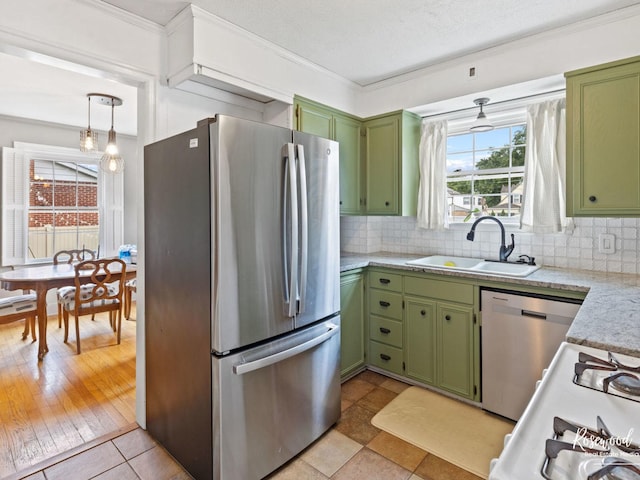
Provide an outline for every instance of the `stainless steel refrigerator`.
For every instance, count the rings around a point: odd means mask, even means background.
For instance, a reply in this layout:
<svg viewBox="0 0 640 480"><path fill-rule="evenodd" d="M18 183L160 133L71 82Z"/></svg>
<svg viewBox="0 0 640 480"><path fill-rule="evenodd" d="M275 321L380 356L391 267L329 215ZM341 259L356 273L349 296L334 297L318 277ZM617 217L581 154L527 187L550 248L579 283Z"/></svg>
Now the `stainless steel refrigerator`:
<svg viewBox="0 0 640 480"><path fill-rule="evenodd" d="M196 479L247 480L262 478L299 453L336 422L340 414L339 349L340 345L338 143L284 128L221 115L198 122L198 128L146 146L144 151L146 408L148 430Z"/></svg>

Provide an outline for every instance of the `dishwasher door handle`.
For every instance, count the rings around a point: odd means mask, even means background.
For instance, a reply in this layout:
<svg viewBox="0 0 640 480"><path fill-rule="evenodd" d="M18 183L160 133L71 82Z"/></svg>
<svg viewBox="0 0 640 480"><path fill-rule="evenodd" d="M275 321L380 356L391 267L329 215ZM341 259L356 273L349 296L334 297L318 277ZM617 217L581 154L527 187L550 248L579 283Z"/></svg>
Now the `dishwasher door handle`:
<svg viewBox="0 0 640 480"><path fill-rule="evenodd" d="M547 319L547 315L543 313L528 310L522 309L521 311L521 315L523 316L527 316L541 319L545 320Z"/></svg>

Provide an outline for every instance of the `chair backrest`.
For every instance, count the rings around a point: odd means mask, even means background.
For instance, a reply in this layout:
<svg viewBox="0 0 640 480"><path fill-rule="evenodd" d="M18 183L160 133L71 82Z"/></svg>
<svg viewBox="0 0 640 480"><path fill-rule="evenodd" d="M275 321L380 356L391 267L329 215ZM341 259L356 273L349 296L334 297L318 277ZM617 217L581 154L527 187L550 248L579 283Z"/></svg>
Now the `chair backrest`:
<svg viewBox="0 0 640 480"><path fill-rule="evenodd" d="M84 248L86 249L81 249L63 250L59 251L54 255L53 260L54 265L65 263L69 264L83 261L84 260L91 260L95 259L95 255L94 251Z"/></svg>
<svg viewBox="0 0 640 480"><path fill-rule="evenodd" d="M82 308L82 304L90 304L97 301L104 301L105 304L115 301L122 302L124 288L126 269L126 265L124 261L114 258L105 258L103 259L83 261L75 265L75 300L76 308ZM80 287L87 282L92 285L90 289Z"/></svg>

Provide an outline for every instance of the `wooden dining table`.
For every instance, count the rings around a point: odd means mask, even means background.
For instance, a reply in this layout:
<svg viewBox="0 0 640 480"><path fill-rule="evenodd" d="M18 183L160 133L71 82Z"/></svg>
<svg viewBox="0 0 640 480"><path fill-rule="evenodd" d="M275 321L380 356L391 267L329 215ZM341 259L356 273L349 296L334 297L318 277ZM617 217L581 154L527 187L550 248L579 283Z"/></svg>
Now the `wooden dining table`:
<svg viewBox="0 0 640 480"><path fill-rule="evenodd" d="M35 291L37 299L38 342L38 361L42 360L48 351L47 340L47 305L46 300L47 292L51 289L66 286L73 286L75 282L75 264L57 264L23 268L0 273L0 287L7 290L31 290ZM135 278L137 273L137 265L127 263L125 271L125 280ZM83 282L81 270L81 284L89 283L92 270L87 270L86 279ZM115 279L120 278L117 274Z"/></svg>

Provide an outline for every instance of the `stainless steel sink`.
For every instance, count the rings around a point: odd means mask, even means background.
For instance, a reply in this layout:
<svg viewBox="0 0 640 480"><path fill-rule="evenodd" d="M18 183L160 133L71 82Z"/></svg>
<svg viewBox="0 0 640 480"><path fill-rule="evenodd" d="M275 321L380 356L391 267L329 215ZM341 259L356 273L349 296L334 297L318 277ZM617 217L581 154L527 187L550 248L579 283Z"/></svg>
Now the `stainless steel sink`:
<svg viewBox="0 0 640 480"><path fill-rule="evenodd" d="M448 270L455 270L504 276L525 277L529 275L541 267L538 265L529 265L525 263L496 262L487 260L469 257L447 256L435 255L405 262L409 265Z"/></svg>

